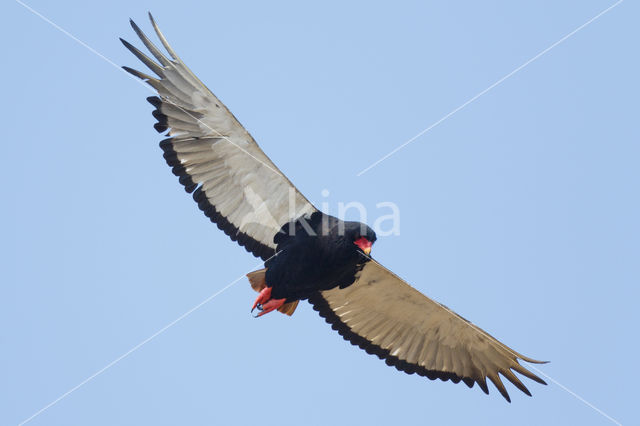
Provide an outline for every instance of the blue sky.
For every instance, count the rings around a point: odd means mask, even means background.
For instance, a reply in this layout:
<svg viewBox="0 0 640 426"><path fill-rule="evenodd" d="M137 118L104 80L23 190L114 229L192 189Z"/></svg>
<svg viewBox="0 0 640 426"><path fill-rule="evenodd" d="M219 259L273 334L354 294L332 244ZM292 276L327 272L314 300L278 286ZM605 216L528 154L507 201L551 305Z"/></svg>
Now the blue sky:
<svg viewBox="0 0 640 426"><path fill-rule="evenodd" d="M624 425L636 421L637 298L640 274L638 82L638 3L627 0L362 176L357 173L611 5L614 1L323 3L243 2L50 2L32 0L29 5L118 65L141 66L116 38L136 39L127 22L130 16L149 32L146 10L151 10L177 53L238 117L283 172L316 204L359 201L374 213L378 202L393 201L401 211L401 235L380 238L372 252L377 259L420 289L528 356L552 361L540 370ZM145 88L14 1L2 2L4 53L3 151L0 267L4 273L0 290L0 424L20 423L258 264L205 219L163 162ZM491 393L400 373L342 340L304 303L292 318L273 314L256 321L248 313L255 295L243 279L30 421L30 425L197 424L576 424L605 425L614 423L552 382L546 387L530 382L531 399L509 386L513 401L508 405L492 387Z"/></svg>

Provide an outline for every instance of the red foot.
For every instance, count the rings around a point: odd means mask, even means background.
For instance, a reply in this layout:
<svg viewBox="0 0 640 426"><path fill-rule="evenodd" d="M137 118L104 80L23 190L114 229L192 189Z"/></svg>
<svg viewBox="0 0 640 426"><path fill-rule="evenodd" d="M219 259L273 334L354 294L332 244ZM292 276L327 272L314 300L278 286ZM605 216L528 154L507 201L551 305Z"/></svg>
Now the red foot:
<svg viewBox="0 0 640 426"><path fill-rule="evenodd" d="M263 305L271 298L271 294L272 288L270 287L265 287L265 288L261 290L252 307L251 311L253 312L254 309L259 305Z"/></svg>
<svg viewBox="0 0 640 426"><path fill-rule="evenodd" d="M284 299L271 299L265 304L260 306L262 307L261 312L256 317L260 317L280 307L285 303L286 299L287 298L282 298Z"/></svg>
<svg viewBox="0 0 640 426"><path fill-rule="evenodd" d="M265 287L259 294L254 303L252 307L251 312L257 307L261 311L256 317L262 316L282 306L285 302L287 298L279 299L271 299L272 287Z"/></svg>

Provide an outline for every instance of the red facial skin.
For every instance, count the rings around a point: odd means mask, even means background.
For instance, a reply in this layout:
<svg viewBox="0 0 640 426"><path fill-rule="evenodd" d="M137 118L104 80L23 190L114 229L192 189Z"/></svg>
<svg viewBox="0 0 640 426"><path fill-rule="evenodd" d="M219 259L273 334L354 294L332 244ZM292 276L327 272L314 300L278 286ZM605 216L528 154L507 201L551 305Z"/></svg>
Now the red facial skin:
<svg viewBox="0 0 640 426"><path fill-rule="evenodd" d="M368 240L364 237L361 237L353 242L356 245L367 255L371 252L372 242Z"/></svg>

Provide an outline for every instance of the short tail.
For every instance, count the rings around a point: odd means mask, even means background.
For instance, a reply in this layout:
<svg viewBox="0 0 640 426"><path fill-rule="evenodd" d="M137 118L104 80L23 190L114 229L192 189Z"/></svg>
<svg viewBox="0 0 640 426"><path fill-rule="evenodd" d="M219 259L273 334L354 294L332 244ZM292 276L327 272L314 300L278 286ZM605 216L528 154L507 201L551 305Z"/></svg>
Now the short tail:
<svg viewBox="0 0 640 426"><path fill-rule="evenodd" d="M248 273L247 276L253 290L259 292L267 286L266 281L266 268L258 270ZM290 316L293 314L297 307L299 300L294 300L296 301L286 303L281 306L278 310L280 312Z"/></svg>
<svg viewBox="0 0 640 426"><path fill-rule="evenodd" d="M266 268L265 268L251 272L246 275L250 283L253 290L259 292L266 287Z"/></svg>
<svg viewBox="0 0 640 426"><path fill-rule="evenodd" d="M281 306L281 307L277 309L280 312L285 314L289 316L293 315L298 305L299 300L294 300L296 301L286 303Z"/></svg>

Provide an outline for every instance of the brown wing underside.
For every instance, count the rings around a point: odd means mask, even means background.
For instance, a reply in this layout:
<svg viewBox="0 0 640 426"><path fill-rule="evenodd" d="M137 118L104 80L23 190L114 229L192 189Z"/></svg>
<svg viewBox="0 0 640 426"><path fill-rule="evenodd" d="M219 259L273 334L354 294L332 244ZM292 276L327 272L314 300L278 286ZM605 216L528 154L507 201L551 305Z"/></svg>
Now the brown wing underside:
<svg viewBox="0 0 640 426"><path fill-rule="evenodd" d="M520 364L518 359L533 363L542 363L517 353L482 330L445 307L423 295L375 261L370 261L365 266L354 284L346 289L334 289L317 293L309 299L315 310L344 338L367 352L385 360L387 364L407 373L420 375L432 379L450 380L455 383L462 382L471 388L475 383L488 394L487 378L493 383L506 400L511 400L499 374L506 378L525 394L531 395L525 385L519 380L514 371L539 383L546 384L543 380Z"/></svg>

